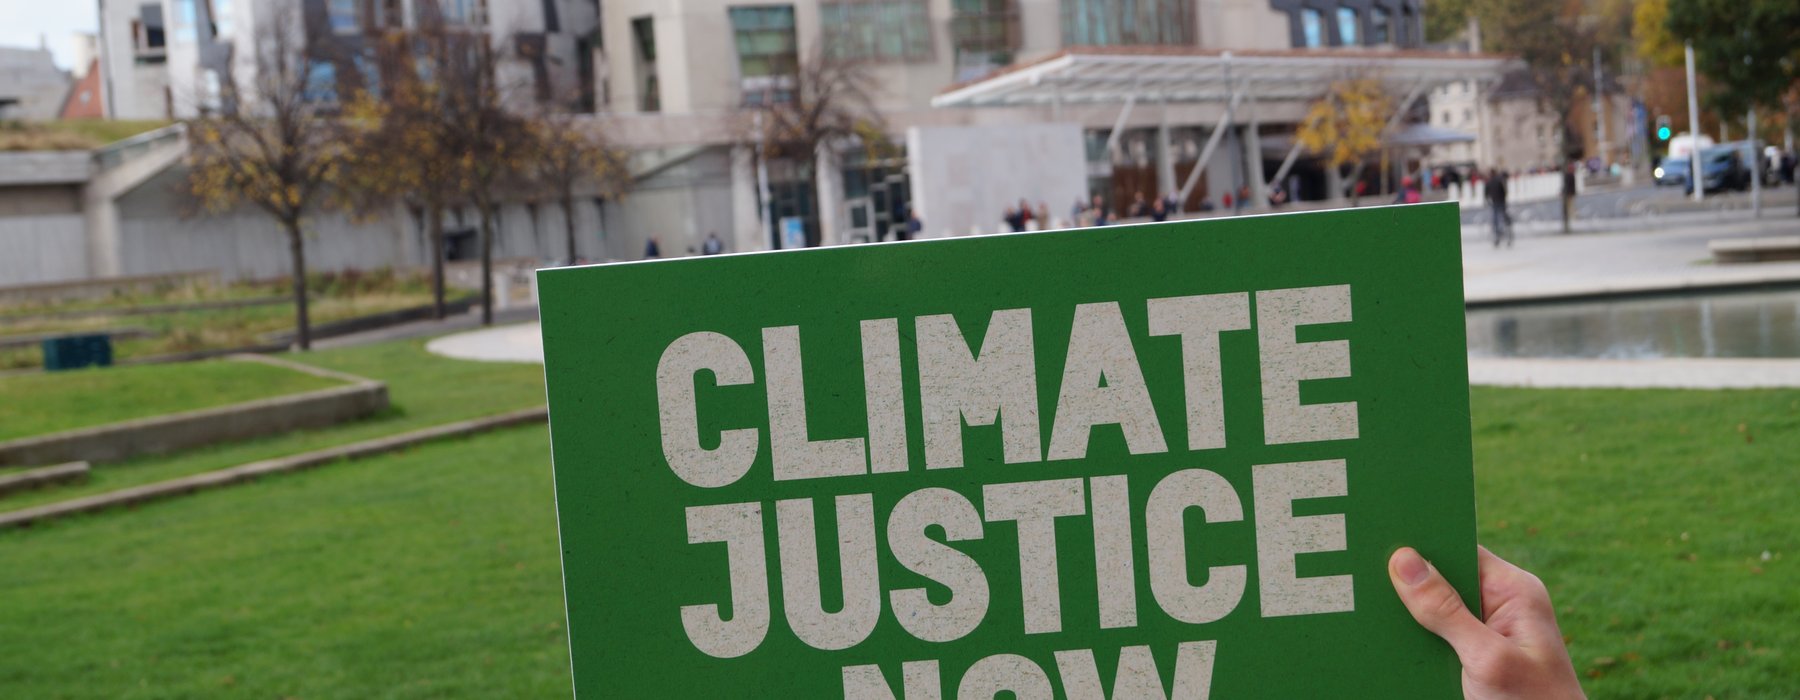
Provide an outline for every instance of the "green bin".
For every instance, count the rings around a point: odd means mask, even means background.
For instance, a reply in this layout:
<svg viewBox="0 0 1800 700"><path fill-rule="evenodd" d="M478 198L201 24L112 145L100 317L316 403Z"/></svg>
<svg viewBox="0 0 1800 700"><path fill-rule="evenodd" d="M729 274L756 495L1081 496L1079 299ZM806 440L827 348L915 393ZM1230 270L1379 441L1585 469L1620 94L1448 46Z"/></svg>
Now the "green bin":
<svg viewBox="0 0 1800 700"><path fill-rule="evenodd" d="M75 369L92 366L110 366L112 362L112 348L109 335L101 334L65 336L47 339L42 342L44 360L43 365L46 371L57 371Z"/></svg>

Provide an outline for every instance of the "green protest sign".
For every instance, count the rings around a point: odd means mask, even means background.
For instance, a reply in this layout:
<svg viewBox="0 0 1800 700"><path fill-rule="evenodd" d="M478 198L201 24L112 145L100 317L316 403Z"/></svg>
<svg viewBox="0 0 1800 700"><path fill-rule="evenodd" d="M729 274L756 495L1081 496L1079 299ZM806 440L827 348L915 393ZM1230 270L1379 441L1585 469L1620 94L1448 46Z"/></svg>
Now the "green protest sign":
<svg viewBox="0 0 1800 700"><path fill-rule="evenodd" d="M1447 646L1413 622L1390 587L1385 561L1399 545L1416 546L1476 605L1476 556L1458 217L1455 205L1419 205L544 270L539 274L556 486L575 684L580 697L1014 698L1459 697L1459 665Z"/></svg>

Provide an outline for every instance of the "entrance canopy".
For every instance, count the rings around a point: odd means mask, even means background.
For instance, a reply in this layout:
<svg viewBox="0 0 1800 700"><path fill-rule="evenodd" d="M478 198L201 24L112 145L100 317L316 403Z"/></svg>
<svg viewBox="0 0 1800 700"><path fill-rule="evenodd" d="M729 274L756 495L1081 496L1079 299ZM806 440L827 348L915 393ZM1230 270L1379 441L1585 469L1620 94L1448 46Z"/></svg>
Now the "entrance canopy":
<svg viewBox="0 0 1800 700"><path fill-rule="evenodd" d="M1363 77L1379 79L1394 91L1418 93L1454 81L1497 82L1511 58L1500 55L1401 50L1322 49L1267 51L1228 51L1181 47L1073 47L1038 61L1015 66L974 81L952 86L932 99L932 107L961 107L1120 103L1140 100L1170 102L1223 102L1234 98L1260 100L1312 100L1322 96L1333 81Z"/></svg>

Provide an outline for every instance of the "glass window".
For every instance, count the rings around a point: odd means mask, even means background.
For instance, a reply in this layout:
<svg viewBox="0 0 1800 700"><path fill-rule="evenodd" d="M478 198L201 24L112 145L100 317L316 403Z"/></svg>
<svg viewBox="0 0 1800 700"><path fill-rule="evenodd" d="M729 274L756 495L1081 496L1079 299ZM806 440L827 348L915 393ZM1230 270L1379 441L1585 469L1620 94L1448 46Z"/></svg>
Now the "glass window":
<svg viewBox="0 0 1800 700"><path fill-rule="evenodd" d="M798 67L798 48L795 33L794 11L791 5L777 6L737 7L728 8L739 64L740 87L745 105L755 105L791 101Z"/></svg>
<svg viewBox="0 0 1800 700"><path fill-rule="evenodd" d="M1357 11L1351 8L1339 7L1336 12L1339 43L1345 46L1359 45L1359 19Z"/></svg>
<svg viewBox="0 0 1800 700"><path fill-rule="evenodd" d="M221 109L223 93L222 81L219 72L211 68L201 71L201 108L207 112L215 112Z"/></svg>
<svg viewBox="0 0 1800 700"><path fill-rule="evenodd" d="M210 0L209 10L215 37L229 37L233 31L234 0Z"/></svg>
<svg viewBox="0 0 1800 700"><path fill-rule="evenodd" d="M450 24L479 25L485 24L486 16L486 0L438 0L445 20Z"/></svg>
<svg viewBox="0 0 1800 700"><path fill-rule="evenodd" d="M138 21L134 23L134 35L139 53L153 53L160 54L165 47L166 39L162 8L160 4L145 4L140 7L140 16Z"/></svg>
<svg viewBox="0 0 1800 700"><path fill-rule="evenodd" d="M341 34L349 34L358 32L361 26L358 0L329 0L327 7L329 24L333 32ZM450 7L456 3L452 2L446 2L445 6L447 15Z"/></svg>
<svg viewBox="0 0 1800 700"><path fill-rule="evenodd" d="M820 5L822 33L826 41L826 50L831 56L841 58L884 60L929 59L932 54L932 39L925 0L864 0L825 2Z"/></svg>
<svg viewBox="0 0 1800 700"><path fill-rule="evenodd" d="M197 11L195 5L195 0L175 0L173 4L173 40L180 42L194 42L197 37Z"/></svg>
<svg viewBox="0 0 1800 700"><path fill-rule="evenodd" d="M954 0L951 24L951 38L955 53L955 80L959 82L977 78L1011 63L1019 44L1018 38L1019 18L1016 4L1009 0Z"/></svg>
<svg viewBox="0 0 1800 700"><path fill-rule="evenodd" d="M660 91L658 78L653 74L646 77L645 86L640 105L642 112L660 112Z"/></svg>
<svg viewBox="0 0 1800 700"><path fill-rule="evenodd" d="M1063 42L1065 46L1154 45L1181 45L1194 43L1192 32L1195 22L1192 12L1193 0L1061 0L1063 27Z"/></svg>
<svg viewBox="0 0 1800 700"><path fill-rule="evenodd" d="M311 61L308 67L305 86L302 95L302 99L308 102L337 102L337 88L336 67L332 63L324 61Z"/></svg>
<svg viewBox="0 0 1800 700"><path fill-rule="evenodd" d="M634 37L638 47L640 60L653 63L656 59L656 48L653 21L652 17L646 16L632 19L632 26Z"/></svg>
<svg viewBox="0 0 1800 700"><path fill-rule="evenodd" d="M1384 8L1376 7L1371 10L1370 43L1375 44L1386 44L1392 41L1390 34L1390 12Z"/></svg>
<svg viewBox="0 0 1800 700"><path fill-rule="evenodd" d="M1315 48L1323 46L1323 20L1321 11L1313 8L1302 8L1301 13L1301 25L1304 47Z"/></svg>

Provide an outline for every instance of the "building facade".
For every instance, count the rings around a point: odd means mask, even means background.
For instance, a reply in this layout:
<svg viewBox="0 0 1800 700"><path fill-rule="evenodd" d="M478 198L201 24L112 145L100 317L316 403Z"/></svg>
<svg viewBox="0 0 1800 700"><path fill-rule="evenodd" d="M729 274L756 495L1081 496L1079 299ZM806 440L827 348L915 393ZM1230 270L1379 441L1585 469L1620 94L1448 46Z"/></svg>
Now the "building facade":
<svg viewBox="0 0 1800 700"><path fill-rule="evenodd" d="M584 123L632 153L633 188L622 198L583 197L573 213L584 259L636 259L653 239L664 254L682 254L716 234L734 251L779 247L796 224L812 245L884 240L903 230L920 173L945 173L945 163L918 164L907 148L918 132L950 144L983 142L945 130L1062 124L1079 132L1083 161L1045 163L1038 153L966 155L1082 171L1087 192L1115 213L1127 213L1138 195L1175 198L1186 211L1263 205L1270 188L1292 198L1325 199L1344 193L1343 172L1327 172L1293 146L1296 124L1322 89L1321 77L1403 63L1415 69L1437 55L1421 51L1424 6L1415 0L589 0L101 0L100 81L108 116L119 118L179 118L225 108L223 81L254 69L254 52L270 30L297 34L320 100L340 99L349 88L380 88L371 55L382 35L415 27L430 9L501 50L500 80L515 107L593 113ZM1229 63L1233 51L1261 68L1239 74L1230 101L1175 92L1175 74L1093 79L1069 77L1070 100L943 104L945 96L1002 76L1036 71L1059 60L1099 53L1167 72L1183 58ZM768 150L758 113L794 100L804 67L831 63L859 65L880 132L831 142L809 155ZM319 245L359 235L329 266L427 265L422 213L396 206L372 249L363 223L319 222ZM562 257L560 208L526 199L500 207L501 254L551 260ZM112 210L119 240L98 249L143 252L88 268L113 275L169 257L125 240L154 234L130 219L173 221L172 204L158 194L121 192ZM922 235L959 235L998 228L1000 203L970 205L993 213L969 224L925 211ZM1041 223L1068 222L1074 215L1060 179L1053 195L1034 190L1026 178L1016 197L1050 212ZM469 247L474 212L449 211L452 256ZM1305 95L1284 82L1290 68L1312 75ZM219 227L189 226L188 239ZM273 268L259 257L249 275Z"/></svg>
<svg viewBox="0 0 1800 700"><path fill-rule="evenodd" d="M1563 120L1540 103L1538 90L1524 70L1509 71L1499 82L1485 87L1472 80L1442 85L1430 95L1430 125L1474 133L1475 141L1432 147L1430 162L1438 166L1494 168L1510 172L1555 169L1561 163L1565 139ZM1601 106L1605 137L1603 142L1595 118L1591 92L1575 101L1569 120L1578 143L1572 144L1584 159L1601 161L1605 167L1615 163L1632 165L1633 141L1639 138L1641 125L1633 125L1632 99L1621 86L1611 82L1606 88Z"/></svg>
<svg viewBox="0 0 1800 700"><path fill-rule="evenodd" d="M1423 42L1422 4L1415 0L806 0L791 2L608 0L601 8L601 108L612 116L607 128L653 164L680 163L680 168L649 167L632 198L619 206L622 225L608 253L631 258L654 235L664 250L687 248L715 231L742 250L774 246L780 219L804 217L816 201L819 219L806 221L812 239L828 243L884 239L904 223L910 174L904 156L871 163L860 144L844 144L808 162L761 158L743 113L791 98L797 76L807 62L854 61L865 66L870 97L889 138L900 141L910 128L1074 121L1088 133L1092 188L1109 200L1125 200L1132 192L1165 193L1172 168L1153 161L1197 156L1219 109L1166 104L1119 118L1119 106L934 109L930 102L949 88L1078 48L1099 47L1126 51L1151 47L1299 53L1416 50ZM1246 176L1245 139L1235 130L1225 140L1226 157L1211 165L1190 206L1223 206ZM1267 105L1274 138L1262 144L1280 149L1299 114L1297 104ZM1172 121L1173 149L1156 150L1157 130ZM697 212L693 216L669 217L670 210ZM1065 212L1070 202L1054 202L1055 211Z"/></svg>
<svg viewBox="0 0 1800 700"><path fill-rule="evenodd" d="M0 119L40 121L58 117L71 85L71 77L55 66L51 53L44 48L32 49L0 47Z"/></svg>

